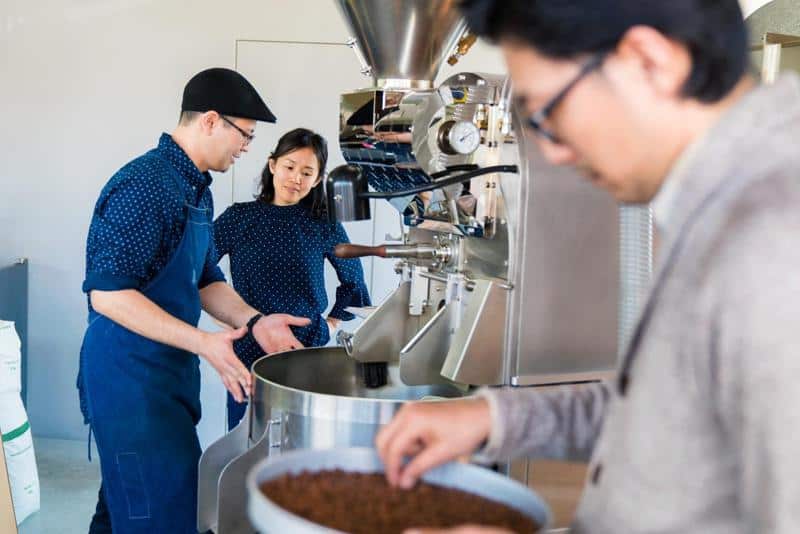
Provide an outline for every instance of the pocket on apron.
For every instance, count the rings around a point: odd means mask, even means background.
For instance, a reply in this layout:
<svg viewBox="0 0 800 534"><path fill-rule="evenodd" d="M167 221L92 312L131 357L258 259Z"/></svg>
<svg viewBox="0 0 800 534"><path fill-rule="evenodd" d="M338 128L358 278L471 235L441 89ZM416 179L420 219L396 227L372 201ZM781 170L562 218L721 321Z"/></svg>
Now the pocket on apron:
<svg viewBox="0 0 800 534"><path fill-rule="evenodd" d="M129 519L148 519L150 516L150 509L148 496L145 487L142 472L137 453L128 452L126 453L117 453L116 458L117 464L122 487L127 501L128 509Z"/></svg>

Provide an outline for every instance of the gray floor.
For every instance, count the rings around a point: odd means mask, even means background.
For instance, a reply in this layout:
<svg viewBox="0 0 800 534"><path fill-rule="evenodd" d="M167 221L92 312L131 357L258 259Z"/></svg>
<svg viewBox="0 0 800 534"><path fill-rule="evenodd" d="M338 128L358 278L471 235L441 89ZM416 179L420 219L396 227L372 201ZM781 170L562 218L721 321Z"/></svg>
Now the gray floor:
<svg viewBox="0 0 800 534"><path fill-rule="evenodd" d="M19 530L19 534L58 534L87 532L89 523L96 503L100 480L100 470L98 456L93 452L92 463L87 462L87 441L73 441L38 438L34 438L34 445L37 461L41 492L41 509L23 522Z"/></svg>

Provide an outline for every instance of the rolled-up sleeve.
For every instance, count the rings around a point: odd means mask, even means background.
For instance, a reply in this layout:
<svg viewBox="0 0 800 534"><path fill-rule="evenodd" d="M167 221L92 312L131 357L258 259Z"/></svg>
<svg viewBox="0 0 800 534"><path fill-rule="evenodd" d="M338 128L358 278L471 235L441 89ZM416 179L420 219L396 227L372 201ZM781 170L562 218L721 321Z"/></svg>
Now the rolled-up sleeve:
<svg viewBox="0 0 800 534"><path fill-rule="evenodd" d="M82 290L87 293L93 289L106 290L140 289L146 281L153 262L161 246L165 230L164 204L159 198L164 196L159 182L128 173L127 177L111 181L101 193L94 210L87 240L86 275Z"/></svg>
<svg viewBox="0 0 800 534"><path fill-rule="evenodd" d="M332 236L326 251L325 256L334 268L340 283L336 290L336 300L328 316L345 321L353 320L355 316L346 310L347 306L362 307L371 305L368 289L365 283L363 270L360 259L344 259L336 257L333 253L333 249L337 244L350 242L345 230L340 223L336 223Z"/></svg>

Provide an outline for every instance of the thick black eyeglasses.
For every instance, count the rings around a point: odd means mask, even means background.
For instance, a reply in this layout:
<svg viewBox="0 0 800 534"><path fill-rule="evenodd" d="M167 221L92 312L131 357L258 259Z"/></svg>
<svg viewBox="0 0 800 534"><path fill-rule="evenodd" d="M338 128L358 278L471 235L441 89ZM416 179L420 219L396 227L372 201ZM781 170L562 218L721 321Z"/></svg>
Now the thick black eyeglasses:
<svg viewBox="0 0 800 534"><path fill-rule="evenodd" d="M247 132L238 126L229 119L223 115L220 115L223 121L224 121L228 124L234 128L243 136L245 145L249 145L252 141L254 139L255 135Z"/></svg>
<svg viewBox="0 0 800 534"><path fill-rule="evenodd" d="M576 76L545 105L540 109L532 114L527 120L528 124L535 132L551 142L556 144L560 144L560 140L556 134L546 127L543 124L561 102L578 83L589 74L601 66L605 58L606 53L599 53L594 55L586 61Z"/></svg>

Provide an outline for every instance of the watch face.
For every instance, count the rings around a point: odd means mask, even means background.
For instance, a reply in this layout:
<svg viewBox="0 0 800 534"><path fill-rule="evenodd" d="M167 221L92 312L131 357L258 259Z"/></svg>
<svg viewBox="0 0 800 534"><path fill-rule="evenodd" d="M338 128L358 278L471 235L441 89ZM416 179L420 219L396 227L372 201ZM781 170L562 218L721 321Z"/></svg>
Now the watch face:
<svg viewBox="0 0 800 534"><path fill-rule="evenodd" d="M465 155L473 153L478 148L481 140L479 128L473 123L466 121L458 121L451 127L447 137L450 146L456 153Z"/></svg>

